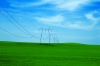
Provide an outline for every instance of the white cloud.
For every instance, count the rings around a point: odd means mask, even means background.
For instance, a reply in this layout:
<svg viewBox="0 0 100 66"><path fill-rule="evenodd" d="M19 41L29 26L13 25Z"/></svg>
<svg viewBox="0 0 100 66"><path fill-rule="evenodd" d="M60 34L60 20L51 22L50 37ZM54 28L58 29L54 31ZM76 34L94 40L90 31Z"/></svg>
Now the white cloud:
<svg viewBox="0 0 100 66"><path fill-rule="evenodd" d="M76 23L72 24L71 22L70 24L69 22L68 27L73 28L81 29L85 29L86 28L80 25L82 24ZM80 23L81 23L81 22L80 21Z"/></svg>
<svg viewBox="0 0 100 66"><path fill-rule="evenodd" d="M86 25L88 24L81 21L79 22L75 21L77 22L72 23L70 22L65 23L67 24L62 25L63 27L73 29L80 29L89 30L93 28L94 27L90 25Z"/></svg>
<svg viewBox="0 0 100 66"><path fill-rule="evenodd" d="M32 4L42 5L47 3L53 5L54 5L55 8L66 10L73 11L75 10L83 4L87 4L85 3L89 2L89 0L42 0L42 1L37 4L38 3L34 3Z"/></svg>
<svg viewBox="0 0 100 66"><path fill-rule="evenodd" d="M53 23L60 23L64 21L64 17L63 16L58 14L58 15L46 17L35 17L36 20L37 18L37 20L42 22L45 23L51 24L51 23L55 24Z"/></svg>
<svg viewBox="0 0 100 66"><path fill-rule="evenodd" d="M66 10L73 11L80 7L81 5L86 4L91 1L89 0L41 0L37 2L31 2L25 3L15 2L15 3L11 1L12 2L11 6L18 7L18 4L21 5L19 7L31 7L43 5L45 4L49 4L53 5L53 8Z"/></svg>
<svg viewBox="0 0 100 66"><path fill-rule="evenodd" d="M92 24L91 26L95 26L100 20L100 17L97 18L96 16L95 18L93 14L98 14L98 12L96 11L94 11L85 15L87 19L91 20Z"/></svg>
<svg viewBox="0 0 100 66"><path fill-rule="evenodd" d="M76 29L83 29L87 30L92 28L94 26L88 25L85 23L81 21L74 21L74 23L69 22L71 21L68 22L64 16L60 14L58 14L58 15L46 17L35 17L36 20L45 24L56 26L67 28Z"/></svg>
<svg viewBox="0 0 100 66"><path fill-rule="evenodd" d="M88 17L86 18L93 21L97 21L97 18L94 18L93 13L89 13L84 16Z"/></svg>
<svg viewBox="0 0 100 66"><path fill-rule="evenodd" d="M96 16L95 18L93 14L98 13L95 11L90 13L84 14L86 15L81 17L85 17L88 18L85 20L89 20L91 22L88 26L87 23L82 21L82 20L79 21L77 20L78 21L74 20L70 20L70 17L66 16L68 17L66 17L60 14L52 16L40 17L35 17L36 20L43 23L51 25L63 27L68 28L84 29L90 29L94 27L98 22L100 19L100 17L96 18ZM67 11L65 10L73 11L77 10L80 6L81 8L81 5L88 4L88 3L93 1L90 0L41 0L37 2L32 2L25 4L25 3L20 5L20 7L29 7L38 6L46 4L50 4L54 6L52 9L61 9ZM73 23L71 23L71 21L75 22ZM65 19L68 18L69 18L69 20ZM80 16L79 13L78 16ZM79 18L81 19L82 19L83 18ZM60 12L62 12L61 10ZM76 15L75 17L77 17Z"/></svg>
<svg viewBox="0 0 100 66"><path fill-rule="evenodd" d="M56 7L62 9L66 10L73 11L80 7L82 4L85 4L89 1L87 0L61 0L63 1L59 3L59 1L57 4L57 2L53 4L56 4Z"/></svg>

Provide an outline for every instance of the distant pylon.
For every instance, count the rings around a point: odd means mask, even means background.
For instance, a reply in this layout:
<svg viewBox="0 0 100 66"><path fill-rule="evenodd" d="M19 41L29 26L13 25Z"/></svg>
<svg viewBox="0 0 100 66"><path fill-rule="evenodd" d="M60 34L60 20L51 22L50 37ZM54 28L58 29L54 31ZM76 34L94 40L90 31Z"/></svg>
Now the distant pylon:
<svg viewBox="0 0 100 66"><path fill-rule="evenodd" d="M41 27L39 30L40 34L40 44L42 40L42 38L43 30L45 30Z"/></svg>
<svg viewBox="0 0 100 66"><path fill-rule="evenodd" d="M56 39L57 35L55 34L53 34L54 44L56 41Z"/></svg>
<svg viewBox="0 0 100 66"><path fill-rule="evenodd" d="M52 29L49 28L47 29L49 38L49 44L51 40L51 35Z"/></svg>

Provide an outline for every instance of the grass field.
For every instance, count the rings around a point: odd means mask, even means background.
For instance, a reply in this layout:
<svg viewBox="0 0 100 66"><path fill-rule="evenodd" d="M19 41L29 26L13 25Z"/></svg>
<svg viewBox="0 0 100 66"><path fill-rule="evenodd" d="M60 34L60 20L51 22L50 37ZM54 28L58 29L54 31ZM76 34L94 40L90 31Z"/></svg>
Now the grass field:
<svg viewBox="0 0 100 66"><path fill-rule="evenodd" d="M100 66L100 45L96 46L98 45L88 45L76 43L68 43L52 44L54 43L50 44L42 43L41 45L38 43L33 43L11 42L5 42L1 41L0 44L0 66Z"/></svg>

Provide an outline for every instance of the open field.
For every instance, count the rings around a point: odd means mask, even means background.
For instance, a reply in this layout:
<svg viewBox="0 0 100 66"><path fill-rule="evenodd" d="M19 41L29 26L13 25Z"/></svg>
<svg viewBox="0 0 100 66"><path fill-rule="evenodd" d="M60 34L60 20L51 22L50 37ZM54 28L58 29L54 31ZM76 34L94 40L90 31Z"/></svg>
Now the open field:
<svg viewBox="0 0 100 66"><path fill-rule="evenodd" d="M100 66L100 45L87 45L83 44L71 43L66 43L54 44L52 43L51 45L47 44L43 44L42 42L41 46L39 43L29 43L13 42L2 42L1 40L0 45L0 66Z"/></svg>

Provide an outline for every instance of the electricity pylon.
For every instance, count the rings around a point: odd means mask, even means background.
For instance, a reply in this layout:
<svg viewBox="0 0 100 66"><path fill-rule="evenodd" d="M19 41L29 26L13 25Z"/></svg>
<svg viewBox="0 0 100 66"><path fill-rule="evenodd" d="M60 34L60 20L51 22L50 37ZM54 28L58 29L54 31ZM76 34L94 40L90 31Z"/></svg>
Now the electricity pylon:
<svg viewBox="0 0 100 66"><path fill-rule="evenodd" d="M54 44L56 41L57 34L53 34Z"/></svg>
<svg viewBox="0 0 100 66"><path fill-rule="evenodd" d="M43 32L46 33L47 31L48 35L49 43L51 43L51 38L53 38L55 44L56 41L58 44L59 40L57 37L57 34L53 34L52 31L52 29L48 28L49 29L45 29L41 27L39 30L40 34L40 43L42 43L43 36Z"/></svg>
<svg viewBox="0 0 100 66"><path fill-rule="evenodd" d="M43 30L45 30L41 27L39 30L40 34L40 43L41 43L43 35Z"/></svg>
<svg viewBox="0 0 100 66"><path fill-rule="evenodd" d="M51 35L52 29L49 28L45 30L49 31L48 32L49 40L49 44L51 40Z"/></svg>

